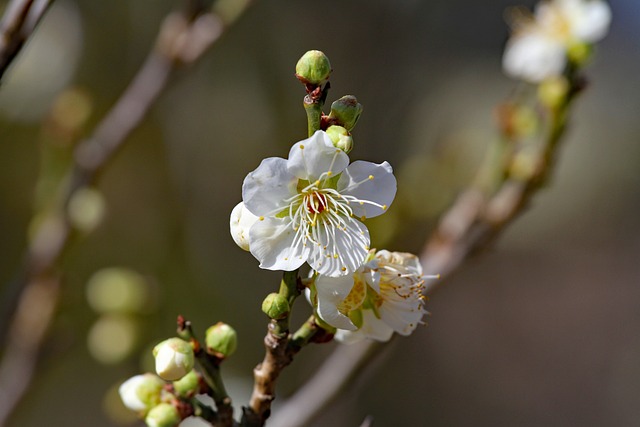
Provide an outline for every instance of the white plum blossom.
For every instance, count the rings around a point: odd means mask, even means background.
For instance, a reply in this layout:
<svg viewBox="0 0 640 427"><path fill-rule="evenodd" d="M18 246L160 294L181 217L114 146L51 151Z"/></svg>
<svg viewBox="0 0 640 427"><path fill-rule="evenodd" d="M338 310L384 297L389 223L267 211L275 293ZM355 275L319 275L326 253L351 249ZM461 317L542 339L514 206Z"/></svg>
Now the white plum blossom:
<svg viewBox="0 0 640 427"><path fill-rule="evenodd" d="M243 183L242 195L245 208L259 219L249 229L250 251L259 261L262 269L292 271L307 261L312 268L321 274L333 277L350 274L361 266L369 251L370 239L368 230L361 221L384 213L394 199L396 191L396 181L389 163L376 164L364 161L356 161L350 164L347 154L335 147L325 132L317 131L314 135L293 145L287 159L275 157L264 159L257 169L247 175Z"/></svg>
<svg viewBox="0 0 640 427"><path fill-rule="evenodd" d="M503 68L508 75L533 83L538 83L547 78L561 75L567 63L567 55L570 47L580 44L590 44L598 41L604 37L608 31L611 19L611 11L607 3L601 0L547 0L539 3L536 7L533 16L519 17L515 23L514 33L507 44L503 58Z"/></svg>
<svg viewBox="0 0 640 427"><path fill-rule="evenodd" d="M315 281L316 296L315 300L316 310L321 319L338 329L335 337L342 342L353 342L366 338L382 341L388 341L394 332L407 336L413 332L426 312L423 306L423 298L422 294L424 278L418 258L413 254L382 250L369 257L368 261L352 275L344 277L334 278L318 276Z"/></svg>

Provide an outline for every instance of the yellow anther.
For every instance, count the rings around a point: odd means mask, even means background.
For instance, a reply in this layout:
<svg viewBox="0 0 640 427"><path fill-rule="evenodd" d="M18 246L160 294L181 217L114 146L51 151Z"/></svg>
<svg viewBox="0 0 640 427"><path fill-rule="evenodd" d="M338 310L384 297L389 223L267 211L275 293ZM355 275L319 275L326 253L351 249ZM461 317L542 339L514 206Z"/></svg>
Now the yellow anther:
<svg viewBox="0 0 640 427"><path fill-rule="evenodd" d="M332 171L327 171L327 176L332 176L333 172L332 174Z"/></svg>
<svg viewBox="0 0 640 427"><path fill-rule="evenodd" d="M373 175L369 175L368 179L371 180L375 179L374 178L374 176Z"/></svg>
<svg viewBox="0 0 640 427"><path fill-rule="evenodd" d="M262 216L260 216L259 219L261 221L263 221L265 218Z"/></svg>
<svg viewBox="0 0 640 427"><path fill-rule="evenodd" d="M386 205L382 205L382 209L385 210L389 207Z"/></svg>
<svg viewBox="0 0 640 427"><path fill-rule="evenodd" d="M360 217L361 221L367 220L366 219L366 215L365 217L364 215Z"/></svg>
<svg viewBox="0 0 640 427"><path fill-rule="evenodd" d="M359 205L364 205L364 202L363 201L359 201Z"/></svg>
<svg viewBox="0 0 640 427"><path fill-rule="evenodd" d="M339 258L339 255L338 254L334 254L334 258L337 259Z"/></svg>
<svg viewBox="0 0 640 427"><path fill-rule="evenodd" d="M343 270L343 272L347 270L346 267L342 267L341 270L342 272Z"/></svg>
<svg viewBox="0 0 640 427"><path fill-rule="evenodd" d="M305 146L301 144L300 147L300 149L304 149L305 147Z"/></svg>

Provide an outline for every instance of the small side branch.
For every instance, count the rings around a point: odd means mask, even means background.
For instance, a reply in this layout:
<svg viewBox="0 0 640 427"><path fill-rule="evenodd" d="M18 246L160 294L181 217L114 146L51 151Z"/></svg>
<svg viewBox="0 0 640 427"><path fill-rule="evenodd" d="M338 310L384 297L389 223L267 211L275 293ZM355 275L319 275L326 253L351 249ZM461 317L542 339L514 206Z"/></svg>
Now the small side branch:
<svg viewBox="0 0 640 427"><path fill-rule="evenodd" d="M4 15L0 24L0 81L12 62L18 54L44 15L53 0L12 0L6 7Z"/></svg>

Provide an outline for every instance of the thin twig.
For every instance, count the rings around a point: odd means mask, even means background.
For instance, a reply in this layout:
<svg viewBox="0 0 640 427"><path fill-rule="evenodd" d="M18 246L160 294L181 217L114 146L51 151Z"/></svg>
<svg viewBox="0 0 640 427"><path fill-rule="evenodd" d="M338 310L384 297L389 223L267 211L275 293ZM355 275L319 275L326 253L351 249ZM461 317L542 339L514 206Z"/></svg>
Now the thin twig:
<svg viewBox="0 0 640 427"><path fill-rule="evenodd" d="M92 137L80 143L75 152L75 163L66 189L62 193L58 212L37 231L27 252L24 270L6 290L0 324L0 343L7 342L0 366L0 426L9 417L26 391L32 379L41 346L57 305L60 279L56 270L65 251L71 243L75 230L66 213L66 206L77 190L94 183L129 135L141 122L159 95L165 88L177 69L189 65L199 59L233 21L221 19L206 9L202 1L189 1L187 11L170 13L164 20L151 53L131 83L97 128ZM31 328L25 319L31 319L37 324L37 328ZM248 7L252 2L245 2L244 9ZM42 292L47 293L47 298L42 298Z"/></svg>
<svg viewBox="0 0 640 427"><path fill-rule="evenodd" d="M13 0L7 6L0 25L0 80L25 43L31 35L40 21L47 9L51 4L53 0Z"/></svg>

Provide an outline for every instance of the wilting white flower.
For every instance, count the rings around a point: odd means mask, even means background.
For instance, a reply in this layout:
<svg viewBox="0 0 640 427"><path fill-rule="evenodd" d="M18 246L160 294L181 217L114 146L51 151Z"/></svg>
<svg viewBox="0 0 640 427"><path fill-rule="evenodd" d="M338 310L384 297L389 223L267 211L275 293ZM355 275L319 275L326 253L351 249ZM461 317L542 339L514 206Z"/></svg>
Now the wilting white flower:
<svg viewBox="0 0 640 427"><path fill-rule="evenodd" d="M342 341L351 342L366 338L382 341L388 340L394 332L407 336L413 332L426 312L423 307L423 280L422 269L417 257L411 254L381 250L352 275L338 278L319 276L315 280L316 296L316 309L319 316L327 323L337 328L336 338Z"/></svg>
<svg viewBox="0 0 640 427"><path fill-rule="evenodd" d="M311 137L292 145L288 159L271 157L263 160L259 167L245 177L242 190L244 207L259 219L249 230L250 251L260 262L260 267L265 269L291 271L301 266L305 261L321 274L334 277L352 273L362 264L369 250L370 240L367 228L360 220L377 216L385 212L395 197L396 189L396 180L388 163L376 164L359 160L350 164L348 156L341 150L336 148L324 131L318 131Z"/></svg>
<svg viewBox="0 0 640 427"><path fill-rule="evenodd" d="M249 238L249 230L258 219L258 217L254 215L245 207L243 202L239 202L233 209L230 218L230 229L231 235L237 245L245 251L250 251Z"/></svg>
<svg viewBox="0 0 640 427"><path fill-rule="evenodd" d="M146 411L159 403L161 398L161 393L165 382L155 375L148 373L134 376L130 378L119 387L119 393L122 401L127 408L133 411L139 412Z"/></svg>
<svg viewBox="0 0 640 427"><path fill-rule="evenodd" d="M608 31L611 19L611 12L607 3L601 0L550 0L539 3L536 8L533 16L521 18L515 22L515 30L506 47L503 59L503 68L508 75L534 83L537 83L549 77L561 75L567 63L567 52L572 46L583 43L590 44L602 39Z"/></svg>

